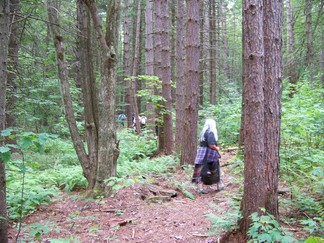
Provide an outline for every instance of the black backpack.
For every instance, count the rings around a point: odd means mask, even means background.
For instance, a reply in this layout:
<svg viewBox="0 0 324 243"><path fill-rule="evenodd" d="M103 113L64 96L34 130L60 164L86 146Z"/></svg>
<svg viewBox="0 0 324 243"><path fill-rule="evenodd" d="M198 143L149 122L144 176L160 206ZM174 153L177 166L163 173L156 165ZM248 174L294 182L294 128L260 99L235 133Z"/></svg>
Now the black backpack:
<svg viewBox="0 0 324 243"><path fill-rule="evenodd" d="M201 172L201 176L202 182L206 185L210 185L218 183L220 180L220 170L219 161L212 163L207 163L203 165Z"/></svg>

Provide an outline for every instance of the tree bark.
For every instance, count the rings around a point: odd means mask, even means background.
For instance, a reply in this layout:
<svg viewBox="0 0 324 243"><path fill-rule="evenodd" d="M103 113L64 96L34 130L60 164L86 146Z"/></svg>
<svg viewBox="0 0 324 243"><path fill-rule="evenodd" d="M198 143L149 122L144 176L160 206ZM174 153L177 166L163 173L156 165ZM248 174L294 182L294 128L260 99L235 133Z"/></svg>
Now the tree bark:
<svg viewBox="0 0 324 243"><path fill-rule="evenodd" d="M177 7L177 15L176 34L177 32L176 39L176 83L177 87L176 92L176 137L175 142L176 140L175 147L176 151L181 157L182 148L184 145L183 135L184 127L184 107L185 103L184 101L185 95L184 97L185 83L185 71L184 67L185 63L184 60L185 56L184 41L184 20L183 22L184 14L184 0L178 0ZM183 165L183 161L181 161L181 165Z"/></svg>
<svg viewBox="0 0 324 243"><path fill-rule="evenodd" d="M146 50L145 55L145 71L146 75L151 76L155 75L154 74L154 60L153 39L153 24L152 26L153 20L153 11L152 0L146 0L146 5L145 18L146 28L145 49ZM146 115L148 119L147 121L148 125L149 128L154 131L155 129L155 113L154 106L153 102L149 102L146 106L147 113ZM151 95L154 95L154 88L148 83L153 81L150 80L146 85L146 89L150 90Z"/></svg>
<svg viewBox="0 0 324 243"><path fill-rule="evenodd" d="M199 39L199 8L200 8L198 0L186 0L187 8L187 18L186 41L186 78L185 101L185 105L184 138L185 144L182 151L181 156L181 163L186 164L193 163L196 155L197 143L197 133L198 111L199 73L199 57L200 52L199 47L200 46Z"/></svg>
<svg viewBox="0 0 324 243"><path fill-rule="evenodd" d="M306 63L307 67L311 67L312 66L313 58L313 44L312 25L312 0L306 0L305 3L305 22L306 40Z"/></svg>
<svg viewBox="0 0 324 243"><path fill-rule="evenodd" d="M59 30L59 26L58 13L56 3L58 3L53 0L47 0L47 7L48 17L50 24L50 28L53 35L55 50L56 48L56 57L58 69L58 76L61 84L60 89L61 87L62 102L64 106L65 115L68 125L74 147L79 160L83 169L84 175L88 180L90 179L88 171L89 167L88 157L85 150L83 142L79 134L73 110L72 101L68 79L68 75L67 71L65 58L64 53L64 47L63 38L60 34Z"/></svg>
<svg viewBox="0 0 324 243"><path fill-rule="evenodd" d="M297 75L296 60L295 49L294 30L294 26L293 13L291 0L287 0L286 4L287 14L287 65L288 73L289 83L293 85L290 91L290 97L292 97L295 92L295 86L297 83L297 79L298 79Z"/></svg>
<svg viewBox="0 0 324 243"><path fill-rule="evenodd" d="M240 230L245 234L250 226L251 220L249 217L253 212L260 212L260 207L265 207L265 200L264 174L265 170L264 165L264 105L263 107L264 99L263 91L264 81L264 45L263 22L263 8L264 6L262 1L248 0L243 0L243 62L244 70L243 79L244 127L244 181L244 192L241 204L241 210L243 214L243 218L240 222Z"/></svg>
<svg viewBox="0 0 324 243"><path fill-rule="evenodd" d="M17 88L18 64L18 57L19 45L20 41L19 36L20 29L18 24L20 19L19 15L20 7L20 0L10 0L10 25L8 57L8 69L9 71L7 77L7 86L9 93L9 95L7 91L6 112L7 112L6 117L6 127L14 127L16 124L16 116L12 112L13 109L17 100L16 96Z"/></svg>
<svg viewBox="0 0 324 243"><path fill-rule="evenodd" d="M159 0L154 0L154 58L155 66L154 71L156 76L161 80L162 74L161 68L162 64L162 59L161 54L162 50L161 43L161 31L162 27L161 16L160 10L161 12L161 1ZM156 120L158 129L158 153L162 153L164 150L164 132L163 128L162 121L161 109L159 107L156 111L157 116ZM161 90L157 89L156 94L158 95L162 95L162 94Z"/></svg>
<svg viewBox="0 0 324 243"><path fill-rule="evenodd" d="M209 35L210 45L210 66L209 64L210 72L210 81L209 79L210 87L210 104L215 104L216 102L215 97L216 99L216 59L216 26L215 21L216 17L215 6L215 0L210 0L209 3L209 21L210 31Z"/></svg>
<svg viewBox="0 0 324 243"><path fill-rule="evenodd" d="M77 5L78 35L77 42L77 46L80 77L81 86L83 97L85 128L85 133L88 149L88 159L85 165L82 165L84 173L89 183L88 189L94 189L97 171L98 153L98 129L99 125L98 110L98 101L96 85L96 81L94 73L92 50L92 43L91 18L88 10L82 0L78 0Z"/></svg>
<svg viewBox="0 0 324 243"><path fill-rule="evenodd" d="M131 93L130 84L131 86L131 81L126 78L129 78L131 74L130 65L130 47L129 26L129 18L128 14L129 10L129 1L125 0L125 9L124 14L125 12L123 28L124 26L124 43L123 41L124 48L123 69L123 73L125 82L126 90L125 95L126 107L126 111L128 127L131 128L132 126L132 116L131 99L130 97Z"/></svg>
<svg viewBox="0 0 324 243"><path fill-rule="evenodd" d="M261 1L249 0L243 1L243 57L244 73L243 77L244 129L244 191L241 206L243 217L240 221L240 230L245 236L251 222L250 215L255 212L261 213L260 208L265 208L267 212L278 218L278 177L279 163L280 129L281 96L282 62L281 52L282 40L282 3L278 0L274 1L268 0Z"/></svg>
<svg viewBox="0 0 324 243"><path fill-rule="evenodd" d="M199 71L200 69L199 75L200 73L199 84L199 106L202 107L203 107L204 99L204 79L205 61L203 57L204 57L204 25L205 20L204 15L205 3L206 2L202 1L200 3L200 14L199 12L200 18L200 44L201 42L200 49L200 57L201 55L199 66L200 64Z"/></svg>
<svg viewBox="0 0 324 243"><path fill-rule="evenodd" d="M116 0L110 1L107 7L107 32L107 36L103 35L101 20L99 16L97 7L94 1L90 0L84 0L85 3L90 11L97 34L99 42L101 54L101 75L99 97L99 129L98 152L98 160L97 175L95 185L93 192L94 195L109 195L112 189L106 185L104 181L109 178L116 175L117 160L119 155L118 143L116 141L116 124L115 120L116 98L116 92L115 94L117 76L116 63L116 53L114 48L116 39L116 23L117 15L119 12L119 1Z"/></svg>
<svg viewBox="0 0 324 243"><path fill-rule="evenodd" d="M161 40L162 51L161 53L162 63L161 67L162 91L163 98L165 99L164 106L165 111L163 115L164 137L164 150L165 154L170 154L173 152L174 148L173 130L172 123L172 107L171 84L171 77L170 54L170 44L168 31L169 27L169 23L168 18L169 18L168 11L168 0L161 0L161 19L162 23Z"/></svg>
<svg viewBox="0 0 324 243"><path fill-rule="evenodd" d="M8 56L9 34L9 0L1 0L0 3L1 12L0 13L0 130L4 130L6 121L6 98L7 76L7 60ZM0 160L0 242L8 242L8 226L7 215L6 192L6 178L4 161ZM3 141L0 140L0 145L3 146Z"/></svg>
<svg viewBox="0 0 324 243"><path fill-rule="evenodd" d="M281 0L264 0L264 37L265 65L264 102L265 142L264 140L265 148L265 174L264 178L265 188L265 204L264 206L267 211L278 219L279 215L278 208L278 197L279 163L280 134L281 114L282 75L282 5Z"/></svg>
<svg viewBox="0 0 324 243"><path fill-rule="evenodd" d="M130 82L130 93L132 112L134 113L135 117L136 130L138 134L141 134L141 128L139 120L139 112L137 100L136 95L136 79L137 73L139 66L140 45L140 34L141 6L141 1L139 0L138 2L137 11L136 32L135 37L134 56L132 74L132 79Z"/></svg>

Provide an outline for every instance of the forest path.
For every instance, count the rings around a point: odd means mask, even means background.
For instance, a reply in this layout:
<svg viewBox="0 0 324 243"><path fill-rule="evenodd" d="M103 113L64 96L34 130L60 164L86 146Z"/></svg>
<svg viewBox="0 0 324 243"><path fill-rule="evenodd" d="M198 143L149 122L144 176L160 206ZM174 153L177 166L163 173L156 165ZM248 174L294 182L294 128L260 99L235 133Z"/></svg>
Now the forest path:
<svg viewBox="0 0 324 243"><path fill-rule="evenodd" d="M99 200L82 199L81 193L63 193L53 199L52 204L39 207L37 211L23 219L23 227L18 242L36 242L31 235L30 226L36 226L35 232L40 234L41 242L80 242L84 243L97 242L191 242L217 242L220 235L208 236L208 229L211 225L211 221L206 218L206 214L214 214L218 216L223 216L228 212L233 212L231 203L238 193L241 186L234 177L227 172L226 165L222 170L222 179L225 185L225 189L219 192L211 191L207 194L198 194L194 188L189 186L190 177L183 170L179 170L168 178L164 175L155 178L154 185L167 190L177 190L177 196L168 201L155 203L151 201L141 199L147 192L147 185L138 183L133 186L120 189L110 197ZM187 197L177 189L174 181L188 186L184 187L195 196L194 200ZM223 153L221 160L221 165L228 164L234 153ZM14 242L18 230L11 227L9 231L10 242ZM61 239L56 241L53 239Z"/></svg>

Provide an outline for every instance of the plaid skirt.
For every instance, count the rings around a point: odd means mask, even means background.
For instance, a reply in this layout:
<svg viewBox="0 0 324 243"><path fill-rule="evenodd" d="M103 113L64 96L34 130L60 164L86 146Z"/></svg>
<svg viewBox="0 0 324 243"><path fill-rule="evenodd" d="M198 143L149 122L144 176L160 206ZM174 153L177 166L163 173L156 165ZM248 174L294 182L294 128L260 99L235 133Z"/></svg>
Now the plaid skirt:
<svg viewBox="0 0 324 243"><path fill-rule="evenodd" d="M219 163L219 159L220 157L217 151L211 149L207 147L200 147L197 152L197 154L195 160L195 165L192 180L193 183L199 183L202 181L201 176L201 171L203 167L203 165L207 163L210 164Z"/></svg>

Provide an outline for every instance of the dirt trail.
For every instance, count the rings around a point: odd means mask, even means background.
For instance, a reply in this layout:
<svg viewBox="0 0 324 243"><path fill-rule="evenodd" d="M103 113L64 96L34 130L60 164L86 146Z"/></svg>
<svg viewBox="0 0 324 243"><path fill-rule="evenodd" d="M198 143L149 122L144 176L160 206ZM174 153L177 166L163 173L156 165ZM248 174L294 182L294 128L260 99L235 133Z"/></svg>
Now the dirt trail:
<svg viewBox="0 0 324 243"><path fill-rule="evenodd" d="M79 193L67 194L63 193L50 204L39 207L37 211L27 217L23 221L24 226L19 238L21 242L35 242L27 227L33 224L40 223L37 230L41 232L41 242L53 242L53 239L62 239L58 242L144 242L196 242L216 242L220 236L208 236L208 228L212 225L205 215L211 213L219 215L231 210L229 203L232 196L238 193L239 185L234 183L231 177L226 171L226 166L222 171L222 178L226 188L219 192L212 191L207 194L199 194L193 189L187 189L195 195L194 200L188 198L176 188L172 181L161 177L156 179L156 185L165 189L177 190L177 196L166 202L153 202L141 199L146 189L145 185L141 184L121 189L110 197L99 200L84 200ZM184 182L190 179L183 171L178 171L173 178L179 182ZM14 242L17 232L13 227L9 229L10 242ZM232 154L224 154L221 160L221 164L227 163ZM38 229L44 225L43 232Z"/></svg>

